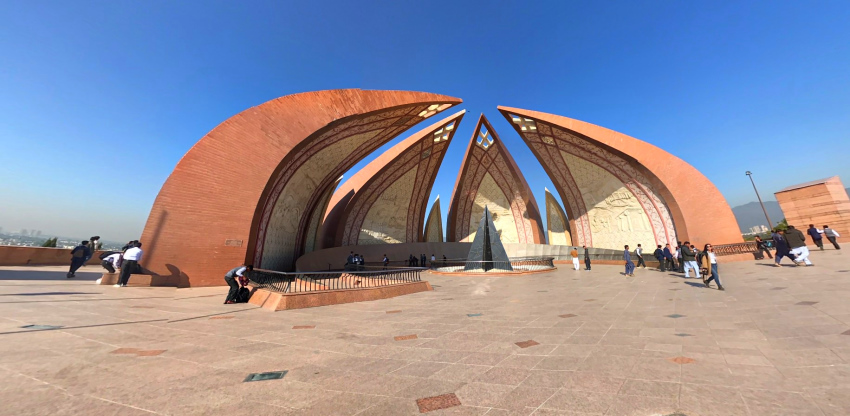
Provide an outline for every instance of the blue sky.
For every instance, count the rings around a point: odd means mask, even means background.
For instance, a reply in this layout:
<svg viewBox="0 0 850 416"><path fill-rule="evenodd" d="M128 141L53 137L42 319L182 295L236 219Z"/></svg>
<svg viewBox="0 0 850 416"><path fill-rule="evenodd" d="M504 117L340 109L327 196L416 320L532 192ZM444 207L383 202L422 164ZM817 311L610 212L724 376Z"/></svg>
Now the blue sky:
<svg viewBox="0 0 850 416"><path fill-rule="evenodd" d="M460 161L479 112L486 114L509 147L543 208L543 186L553 187L535 158L496 110L498 104L559 114L604 126L654 144L692 164L716 184L732 206L756 200L744 172L751 169L764 197L788 185L838 174L850 186L850 76L850 2L701 2L659 1L637 2L373 2L368 6L340 1L291 2L155 1L82 1L68 2L0 2L0 226L5 230L40 229L47 233L71 236L103 235L106 239L125 240L139 236L158 190L182 155L201 137L225 119L245 109L283 95L312 90L342 88L422 90L461 97L468 112L445 159L430 200L440 193L445 211Z"/></svg>

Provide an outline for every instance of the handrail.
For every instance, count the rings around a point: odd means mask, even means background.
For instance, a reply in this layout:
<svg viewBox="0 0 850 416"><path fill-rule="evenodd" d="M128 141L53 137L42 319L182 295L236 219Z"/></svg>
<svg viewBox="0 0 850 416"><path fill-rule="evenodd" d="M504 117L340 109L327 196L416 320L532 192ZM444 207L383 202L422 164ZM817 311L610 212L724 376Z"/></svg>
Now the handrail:
<svg viewBox="0 0 850 416"><path fill-rule="evenodd" d="M283 272L260 269L255 269L249 273L249 280L255 287L281 293L297 293L366 288L373 288L420 281L420 273L425 268L397 268L384 270L344 271L310 272Z"/></svg>

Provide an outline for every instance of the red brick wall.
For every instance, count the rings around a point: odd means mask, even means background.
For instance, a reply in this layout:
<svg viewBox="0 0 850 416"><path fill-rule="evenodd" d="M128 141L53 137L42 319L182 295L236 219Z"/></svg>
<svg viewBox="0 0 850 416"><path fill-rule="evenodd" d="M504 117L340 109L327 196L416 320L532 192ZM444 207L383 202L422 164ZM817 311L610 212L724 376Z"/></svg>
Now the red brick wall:
<svg viewBox="0 0 850 416"><path fill-rule="evenodd" d="M717 245L743 242L743 238L733 213L725 199L712 182L693 167L683 160L651 144L609 129L581 121L542 112L499 106L499 109L510 123L510 114L516 114L553 124L587 137L599 144L623 154L632 159L631 165L647 174L652 185L664 199L673 218L677 239L683 241L688 240L702 244L709 242Z"/></svg>
<svg viewBox="0 0 850 416"><path fill-rule="evenodd" d="M36 247L0 246L0 266L42 265L70 265L71 253L71 249ZM101 263L97 258L103 251L96 251L92 259L88 263L89 265Z"/></svg>
<svg viewBox="0 0 850 416"><path fill-rule="evenodd" d="M840 179L834 177L821 184L796 189L784 192L774 193L788 223L805 232L810 223L821 229L824 224L839 232L842 239L850 235L850 200Z"/></svg>
<svg viewBox="0 0 850 416"><path fill-rule="evenodd" d="M335 120L389 108L417 103L460 103L459 99L435 94L399 91L369 91L352 89L311 92L285 96L246 110L225 121L205 136L188 151L165 182L154 203L141 238L146 253L141 265L150 273L171 276L178 276L189 281L190 286L220 285L225 272L253 257L254 242L250 241L252 222L269 179L286 155L312 134ZM237 244L226 245L228 239Z"/></svg>

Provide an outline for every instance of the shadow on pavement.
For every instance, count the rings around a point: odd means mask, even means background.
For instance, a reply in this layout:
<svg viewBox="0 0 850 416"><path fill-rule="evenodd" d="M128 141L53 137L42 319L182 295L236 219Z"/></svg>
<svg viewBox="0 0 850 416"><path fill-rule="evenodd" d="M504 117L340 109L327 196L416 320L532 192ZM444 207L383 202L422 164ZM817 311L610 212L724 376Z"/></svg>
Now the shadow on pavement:
<svg viewBox="0 0 850 416"><path fill-rule="evenodd" d="M103 273L97 272L77 272L75 278L66 278L66 271L37 271L37 273L27 270L0 270L0 281L5 280L36 281L51 281L55 280L68 281L89 281L93 282L101 277Z"/></svg>
<svg viewBox="0 0 850 416"><path fill-rule="evenodd" d="M40 296L61 295L99 295L104 293L92 292L36 292L34 293L20 293L0 294L0 296Z"/></svg>

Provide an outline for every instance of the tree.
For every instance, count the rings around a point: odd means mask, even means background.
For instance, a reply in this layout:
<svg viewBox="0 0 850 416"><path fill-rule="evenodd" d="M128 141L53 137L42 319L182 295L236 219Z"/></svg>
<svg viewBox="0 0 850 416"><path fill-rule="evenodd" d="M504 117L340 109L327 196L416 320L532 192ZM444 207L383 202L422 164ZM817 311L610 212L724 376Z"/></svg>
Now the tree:
<svg viewBox="0 0 850 416"><path fill-rule="evenodd" d="M58 238L56 237L52 238L50 238L45 241L41 246L42 247L50 247L54 248L57 247L57 242Z"/></svg>
<svg viewBox="0 0 850 416"><path fill-rule="evenodd" d="M783 218L781 221L776 224L775 229L778 230L787 231L788 227L787 219Z"/></svg>

